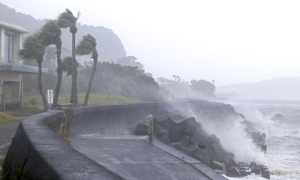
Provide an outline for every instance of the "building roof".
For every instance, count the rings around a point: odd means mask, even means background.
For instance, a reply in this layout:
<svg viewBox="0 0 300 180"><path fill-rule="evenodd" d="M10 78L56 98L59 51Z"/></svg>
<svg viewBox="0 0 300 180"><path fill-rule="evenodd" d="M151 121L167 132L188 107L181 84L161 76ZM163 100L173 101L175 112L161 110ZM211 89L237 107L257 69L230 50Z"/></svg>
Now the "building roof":
<svg viewBox="0 0 300 180"><path fill-rule="evenodd" d="M0 28L1 26L3 27L14 30L18 32L25 33L29 33L30 29L23 27L9 22L1 21L0 19Z"/></svg>
<svg viewBox="0 0 300 180"><path fill-rule="evenodd" d="M25 65L16 64L6 63L0 63L0 72L18 73L21 74L37 74L38 72L38 67ZM42 68L42 73L48 73L48 69L44 68Z"/></svg>

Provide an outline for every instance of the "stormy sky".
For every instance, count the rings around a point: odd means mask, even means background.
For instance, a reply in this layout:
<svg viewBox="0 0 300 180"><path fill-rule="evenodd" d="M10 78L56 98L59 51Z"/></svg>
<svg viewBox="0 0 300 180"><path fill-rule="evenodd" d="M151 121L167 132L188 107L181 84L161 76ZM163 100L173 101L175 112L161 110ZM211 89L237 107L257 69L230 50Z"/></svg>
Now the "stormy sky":
<svg viewBox="0 0 300 180"><path fill-rule="evenodd" d="M96 0L53 0L49 1L33 0L1 0L0 2L22 13L29 14L38 19L46 19L56 18L58 14L68 8L74 12L81 11L81 16L79 22L83 24L106 27L112 29L120 38L128 55L135 55L139 61L145 65L145 70L152 73L155 78L160 77L172 78L172 75L177 75L186 80L198 79L215 80L217 86L242 82L253 82L275 77L290 76L300 76L300 1L276 1L258 0L244 1L240 0L234 1L212 1L188 0L184 1L168 0Z"/></svg>

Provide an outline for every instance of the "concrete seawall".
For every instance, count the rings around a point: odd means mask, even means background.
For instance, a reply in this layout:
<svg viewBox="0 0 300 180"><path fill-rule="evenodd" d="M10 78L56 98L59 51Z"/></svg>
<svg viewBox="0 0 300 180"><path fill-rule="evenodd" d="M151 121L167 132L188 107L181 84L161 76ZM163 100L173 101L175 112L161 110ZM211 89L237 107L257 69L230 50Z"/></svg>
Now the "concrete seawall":
<svg viewBox="0 0 300 180"><path fill-rule="evenodd" d="M138 123L145 122L148 114L157 115L163 113L166 109L171 110L188 106L192 102L186 101L176 101L178 102L167 103L169 102L153 103L145 103L137 104L121 105L103 106L85 107L78 109L74 110L74 118L67 118L72 119L71 122L68 122L69 126L68 127L69 131L74 135L87 134L115 135L135 134L136 126ZM197 101L198 103L202 101ZM205 103L208 101L203 101Z"/></svg>
<svg viewBox="0 0 300 180"><path fill-rule="evenodd" d="M84 154L68 145L58 134L59 129L64 117L65 111L50 111L45 113L39 114L25 119L21 122L19 127L10 147L3 166L3 179L54 179L58 180L93 179L132 179L127 177L124 168L118 169L119 164L108 165L99 160L98 161ZM171 110L188 107L190 104L195 103L205 104L210 102L204 101L177 101L175 102L168 102L105 106L85 107L67 111L68 116L67 127L68 131L74 136L79 136L87 134L95 134L108 137L109 136L114 137L119 136L134 135L137 123L146 122L146 116L150 114L155 115L161 114L166 110ZM174 173L175 178L181 167L186 175L191 174L196 179L208 179L221 180L225 179L200 162L195 163L194 160L187 161L183 161L178 158L178 152L169 152L161 149L169 149L162 145L158 146L153 145L149 146L145 141L132 141L127 139L131 144L136 142L147 149L152 148L154 151L149 151L153 156L157 155L169 159L168 161L173 162L169 168L165 169L166 174L170 174ZM101 137L101 143L115 146L111 141ZM153 174L153 179L156 175L163 178L164 174ZM190 162L194 162L198 169L194 167L190 166ZM137 156L143 158L147 158L133 154L129 154L128 157ZM122 139L118 139L119 144L123 143ZM101 153L101 145L97 153ZM159 148L159 151L153 148L152 146ZM177 179L184 179L185 177L180 178L177 175ZM161 162L160 167L166 162ZM206 170L201 173L201 168ZM150 163L149 167L155 166ZM177 172L174 171L173 167L175 168ZM169 177L165 179L173 179Z"/></svg>
<svg viewBox="0 0 300 180"><path fill-rule="evenodd" d="M64 111L52 111L33 116L29 118L24 119L20 124L10 147L3 165L3 179L8 180L20 179L49 180L65 180L88 179L90 180L95 179L124 179L122 178L96 163L72 148L48 127L49 126L54 129L57 129L60 125L64 116Z"/></svg>

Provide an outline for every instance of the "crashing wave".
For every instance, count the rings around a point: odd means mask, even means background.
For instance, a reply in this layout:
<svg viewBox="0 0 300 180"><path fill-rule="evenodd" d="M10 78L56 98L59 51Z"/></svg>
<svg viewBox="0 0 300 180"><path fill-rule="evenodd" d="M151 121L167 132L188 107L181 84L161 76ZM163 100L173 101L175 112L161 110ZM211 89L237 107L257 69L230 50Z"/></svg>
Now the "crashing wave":
<svg viewBox="0 0 300 180"><path fill-rule="evenodd" d="M219 103L213 103L198 106L200 105L195 105L191 108L196 118L184 115L185 113L178 111L167 111L153 118L154 134L161 141L195 158L200 160L215 170L219 173L224 174L230 177L237 177L246 176L252 173L259 174L263 177L269 179L270 177L270 173L267 167L261 164L265 164L260 161L264 157L263 152L266 152L266 147L265 143L266 137L265 133L247 131L247 125L244 124L245 120L243 116L235 112L232 106ZM137 124L137 134L142 135L148 135L148 128L146 123ZM261 163L260 164L253 163L256 162ZM224 129L219 129L223 126Z"/></svg>

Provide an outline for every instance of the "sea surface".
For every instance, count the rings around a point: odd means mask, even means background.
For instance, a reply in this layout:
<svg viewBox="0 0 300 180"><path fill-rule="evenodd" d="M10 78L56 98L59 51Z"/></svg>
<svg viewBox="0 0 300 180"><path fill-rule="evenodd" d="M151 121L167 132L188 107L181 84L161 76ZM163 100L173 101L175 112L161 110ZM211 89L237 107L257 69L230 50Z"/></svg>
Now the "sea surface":
<svg viewBox="0 0 300 180"><path fill-rule="evenodd" d="M271 180L300 180L300 100L231 100L224 102L231 104L235 107L236 111L244 115L246 119L255 123L267 134L267 152L265 155L265 165L267 165L271 173ZM252 175L242 178L227 178L231 180L243 179L252 180L261 180L265 179L257 175Z"/></svg>

